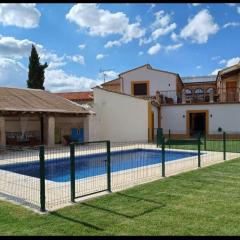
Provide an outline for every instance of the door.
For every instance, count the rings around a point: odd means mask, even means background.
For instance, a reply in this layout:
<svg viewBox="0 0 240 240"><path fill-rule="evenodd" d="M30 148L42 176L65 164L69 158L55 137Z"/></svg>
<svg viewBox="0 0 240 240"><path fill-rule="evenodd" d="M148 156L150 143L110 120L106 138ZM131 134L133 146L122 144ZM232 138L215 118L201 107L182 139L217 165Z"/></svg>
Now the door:
<svg viewBox="0 0 240 240"><path fill-rule="evenodd" d="M229 102L235 102L237 99L237 83L236 81L232 81L230 82L226 82L226 101Z"/></svg>
<svg viewBox="0 0 240 240"><path fill-rule="evenodd" d="M186 113L186 135L189 137L197 137L199 133L202 135L206 134L207 135L208 135L209 123L209 114L208 110L187 110Z"/></svg>
<svg viewBox="0 0 240 240"><path fill-rule="evenodd" d="M201 113L190 113L190 136L192 137L196 137L199 135L197 134L205 135L206 131L206 113L202 112L203 113L199 112Z"/></svg>

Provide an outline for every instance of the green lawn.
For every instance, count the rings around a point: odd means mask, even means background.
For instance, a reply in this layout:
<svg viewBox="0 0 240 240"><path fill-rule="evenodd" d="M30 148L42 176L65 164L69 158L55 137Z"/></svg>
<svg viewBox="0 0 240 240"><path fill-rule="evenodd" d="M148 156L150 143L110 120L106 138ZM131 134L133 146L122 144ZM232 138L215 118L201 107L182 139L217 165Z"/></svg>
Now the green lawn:
<svg viewBox="0 0 240 240"><path fill-rule="evenodd" d="M214 151L223 151L223 141L221 140L207 140L206 143L206 148L205 150L204 139L201 139L201 150ZM240 140L227 140L226 143L226 151L229 152L240 152ZM195 150L197 149L197 145L196 144L194 145L171 145L170 148L183 149ZM169 146L167 143L166 148L169 148Z"/></svg>
<svg viewBox="0 0 240 240"><path fill-rule="evenodd" d="M167 178L142 185L117 193L109 194L83 203L79 203L45 215L40 215L24 208L4 201L0 201L1 206L0 217L0 234L3 235L240 235L240 159L222 163L209 167Z"/></svg>

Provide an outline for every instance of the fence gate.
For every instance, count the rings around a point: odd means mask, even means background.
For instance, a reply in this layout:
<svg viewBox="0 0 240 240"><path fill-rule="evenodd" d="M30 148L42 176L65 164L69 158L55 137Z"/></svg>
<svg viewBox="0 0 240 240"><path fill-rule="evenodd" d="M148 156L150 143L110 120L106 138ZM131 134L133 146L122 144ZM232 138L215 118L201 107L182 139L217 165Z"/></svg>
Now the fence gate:
<svg viewBox="0 0 240 240"><path fill-rule="evenodd" d="M79 144L75 143L70 144L70 174L71 196L71 200L73 203L75 199L89 195L105 191L111 191L110 155L110 141L97 141L95 142L87 142Z"/></svg>

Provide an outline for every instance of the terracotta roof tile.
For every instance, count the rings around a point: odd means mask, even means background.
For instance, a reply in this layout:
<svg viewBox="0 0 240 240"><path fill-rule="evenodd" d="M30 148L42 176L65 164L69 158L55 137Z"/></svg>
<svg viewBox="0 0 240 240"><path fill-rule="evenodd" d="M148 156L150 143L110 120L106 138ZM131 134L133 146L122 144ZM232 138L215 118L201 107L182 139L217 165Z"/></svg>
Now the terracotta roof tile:
<svg viewBox="0 0 240 240"><path fill-rule="evenodd" d="M89 101L93 100L93 92L91 91L87 91L89 92L71 92L55 93L55 94L62 97L66 98L66 99L74 101L75 100Z"/></svg>

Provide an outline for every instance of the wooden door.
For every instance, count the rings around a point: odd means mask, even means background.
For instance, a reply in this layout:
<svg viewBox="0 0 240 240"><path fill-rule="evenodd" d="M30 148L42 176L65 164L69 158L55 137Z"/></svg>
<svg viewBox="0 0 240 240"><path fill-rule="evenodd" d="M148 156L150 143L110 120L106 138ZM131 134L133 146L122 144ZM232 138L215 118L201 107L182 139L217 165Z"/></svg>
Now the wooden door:
<svg viewBox="0 0 240 240"><path fill-rule="evenodd" d="M236 81L232 81L230 82L226 82L226 101L229 102L234 102L238 99L236 99L237 95L237 83Z"/></svg>

